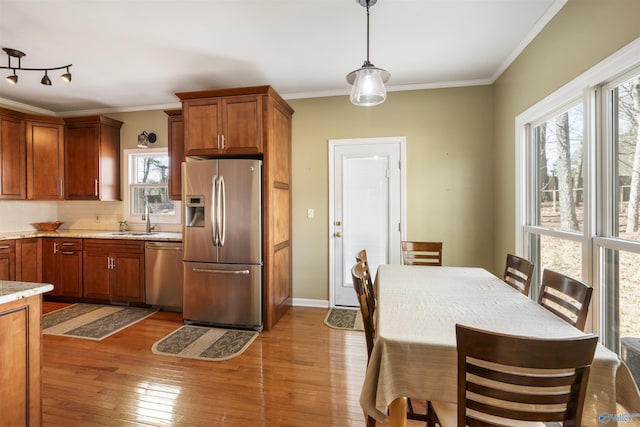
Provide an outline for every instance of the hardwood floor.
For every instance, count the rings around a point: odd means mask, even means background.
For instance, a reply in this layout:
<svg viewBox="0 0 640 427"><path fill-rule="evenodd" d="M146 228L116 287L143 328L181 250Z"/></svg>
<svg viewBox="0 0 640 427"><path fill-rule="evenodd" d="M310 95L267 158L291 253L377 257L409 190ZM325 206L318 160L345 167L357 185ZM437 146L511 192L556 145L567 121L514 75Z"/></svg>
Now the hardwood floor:
<svg viewBox="0 0 640 427"><path fill-rule="evenodd" d="M180 313L159 312L140 322L101 341L43 335L43 357L42 381L43 409L44 426L294 426L364 426L365 422L359 400L366 364L366 347L363 333L332 329L323 324L327 309L293 307L271 331L262 333L241 356L222 362L211 362L156 355L151 352L151 345L183 324ZM44 302L44 312L54 311L66 304ZM410 421L409 426L425 425Z"/></svg>

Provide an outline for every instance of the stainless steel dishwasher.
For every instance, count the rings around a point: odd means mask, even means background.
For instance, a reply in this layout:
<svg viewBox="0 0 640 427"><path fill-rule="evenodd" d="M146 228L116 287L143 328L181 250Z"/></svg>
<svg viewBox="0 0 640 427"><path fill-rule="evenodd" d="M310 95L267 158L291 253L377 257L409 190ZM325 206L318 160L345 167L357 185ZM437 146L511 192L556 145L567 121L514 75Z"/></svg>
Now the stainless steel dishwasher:
<svg viewBox="0 0 640 427"><path fill-rule="evenodd" d="M145 247L145 283L146 303L159 308L171 311L182 311L183 303L183 279L182 256L182 243L178 242L146 242Z"/></svg>

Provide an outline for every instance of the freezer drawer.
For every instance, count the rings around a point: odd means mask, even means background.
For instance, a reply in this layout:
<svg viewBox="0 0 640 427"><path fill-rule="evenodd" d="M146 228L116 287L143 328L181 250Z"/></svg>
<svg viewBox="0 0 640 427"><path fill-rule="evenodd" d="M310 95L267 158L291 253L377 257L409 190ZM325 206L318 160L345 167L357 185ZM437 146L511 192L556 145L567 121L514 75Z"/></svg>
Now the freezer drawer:
<svg viewBox="0 0 640 427"><path fill-rule="evenodd" d="M261 330L263 326L262 305L262 265L238 265L184 262L184 295L183 318L185 323L222 326Z"/></svg>

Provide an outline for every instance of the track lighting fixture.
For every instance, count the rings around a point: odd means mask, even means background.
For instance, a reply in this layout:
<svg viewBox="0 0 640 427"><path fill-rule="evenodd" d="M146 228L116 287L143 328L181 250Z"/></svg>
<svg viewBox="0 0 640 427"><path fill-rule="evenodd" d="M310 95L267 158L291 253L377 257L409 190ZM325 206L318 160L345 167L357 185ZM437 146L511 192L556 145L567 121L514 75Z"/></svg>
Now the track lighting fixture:
<svg viewBox="0 0 640 427"><path fill-rule="evenodd" d="M386 100L386 89L384 85L390 78L390 73L383 69L375 67L369 60L369 8L376 4L377 0L356 0L361 6L366 7L367 23L367 39L366 59L361 68L350 73L346 77L347 82L353 85L350 97L352 104L359 106L374 106L380 104Z"/></svg>
<svg viewBox="0 0 640 427"><path fill-rule="evenodd" d="M73 65L71 64L58 67L44 68L25 68L21 67L21 58L27 55L19 50L8 48L1 48L8 55L8 66L0 66L0 69L9 69L13 71L13 74L6 77L7 81L15 85L18 81L18 75L16 74L16 70L27 71L44 71L45 73L41 80L41 84L49 86L53 83L48 76L48 71L66 69L66 73L61 75L61 79L67 83L71 82L71 74L68 69ZM12 58L17 58L18 65L16 68L12 63Z"/></svg>

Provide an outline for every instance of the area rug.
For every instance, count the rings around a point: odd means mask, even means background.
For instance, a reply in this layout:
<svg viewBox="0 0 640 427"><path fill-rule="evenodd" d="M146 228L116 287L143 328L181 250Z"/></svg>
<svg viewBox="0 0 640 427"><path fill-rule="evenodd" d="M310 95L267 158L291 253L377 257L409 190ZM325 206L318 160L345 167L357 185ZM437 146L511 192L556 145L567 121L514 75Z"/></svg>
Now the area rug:
<svg viewBox="0 0 640 427"><path fill-rule="evenodd" d="M158 310L133 307L129 307L79 303L43 315L41 322L43 334L73 337L99 341L140 321L156 312Z"/></svg>
<svg viewBox="0 0 640 427"><path fill-rule="evenodd" d="M189 325L185 325L153 344L152 349L153 353L162 355L211 361L221 361L230 359L243 353L258 336L258 332L217 328Z"/></svg>
<svg viewBox="0 0 640 427"><path fill-rule="evenodd" d="M331 328L349 330L353 330L362 331L364 328L361 313L359 309L335 308L331 308L324 319L324 323Z"/></svg>

